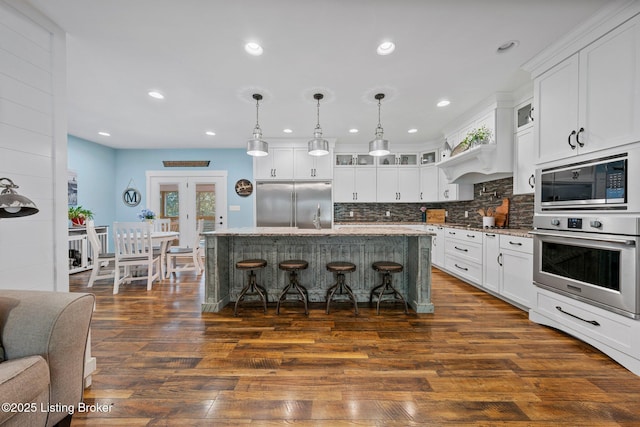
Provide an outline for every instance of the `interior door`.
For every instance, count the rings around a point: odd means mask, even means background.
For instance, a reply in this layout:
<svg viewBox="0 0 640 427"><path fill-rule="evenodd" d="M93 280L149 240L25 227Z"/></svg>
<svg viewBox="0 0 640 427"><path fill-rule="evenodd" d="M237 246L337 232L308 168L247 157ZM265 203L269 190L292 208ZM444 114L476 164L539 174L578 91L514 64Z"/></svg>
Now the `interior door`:
<svg viewBox="0 0 640 427"><path fill-rule="evenodd" d="M180 232L180 247L192 247L196 239L195 233L198 219L204 219L204 231L211 231L222 228L226 228L226 213L227 209L226 196L226 174L207 172L209 173L196 174L185 172L172 172L160 171L156 172L147 172L147 191L150 207L156 214L158 218L170 218L172 230Z"/></svg>

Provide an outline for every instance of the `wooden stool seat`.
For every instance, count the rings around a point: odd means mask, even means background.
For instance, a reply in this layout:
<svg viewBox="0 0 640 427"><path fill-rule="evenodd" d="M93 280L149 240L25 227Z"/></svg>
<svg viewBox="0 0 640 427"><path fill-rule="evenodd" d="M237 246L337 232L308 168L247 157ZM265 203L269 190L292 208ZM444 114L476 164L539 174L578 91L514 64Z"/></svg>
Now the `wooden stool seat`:
<svg viewBox="0 0 640 427"><path fill-rule="evenodd" d="M267 261L263 259L250 259L246 260L237 261L236 265L236 269L249 270L267 267Z"/></svg>
<svg viewBox="0 0 640 427"><path fill-rule="evenodd" d="M354 304L354 311L357 316L358 312L358 308L356 299L351 288L346 284L345 277L345 273L349 273L356 270L356 265L349 262L330 262L326 264L326 269L331 272L336 273L336 283L327 290L326 299L327 303L326 312L328 315L330 312L330 304L338 291L338 295L346 295L350 301Z"/></svg>
<svg viewBox="0 0 640 427"><path fill-rule="evenodd" d="M352 272L356 270L356 265L352 263L348 262L330 262L326 264L326 269L331 272Z"/></svg>
<svg viewBox="0 0 640 427"><path fill-rule="evenodd" d="M298 282L297 276L299 270L303 270L308 268L308 262L304 260L286 260L279 263L279 269L289 272L289 280L279 297L276 306L276 314L279 314L281 303L286 300L288 294L295 294L300 302L301 300L304 305L305 315L308 315L308 290Z"/></svg>
<svg viewBox="0 0 640 427"><path fill-rule="evenodd" d="M408 308L407 303L403 296L392 286L392 273L399 273L403 271L403 266L397 263L388 261L379 261L372 264L372 268L376 271L382 273L382 283L371 290L370 297L370 305L372 303L374 296L377 298L377 314L379 314L381 300L382 301L385 296L391 296L387 300L403 301L405 313L408 313Z"/></svg>
<svg viewBox="0 0 640 427"><path fill-rule="evenodd" d="M279 263L279 268L282 270L288 271L292 271L306 269L308 268L308 262L303 260L287 260Z"/></svg>
<svg viewBox="0 0 640 427"><path fill-rule="evenodd" d="M257 284L256 276L253 270L263 268L267 266L267 261L262 259L248 259L246 260L241 260L236 263L236 268L240 270L249 270L248 281L241 291L236 301L234 308L234 316L237 316L239 303L244 300L245 296L249 296L258 295L263 304L265 314L267 312L268 296L265 288Z"/></svg>

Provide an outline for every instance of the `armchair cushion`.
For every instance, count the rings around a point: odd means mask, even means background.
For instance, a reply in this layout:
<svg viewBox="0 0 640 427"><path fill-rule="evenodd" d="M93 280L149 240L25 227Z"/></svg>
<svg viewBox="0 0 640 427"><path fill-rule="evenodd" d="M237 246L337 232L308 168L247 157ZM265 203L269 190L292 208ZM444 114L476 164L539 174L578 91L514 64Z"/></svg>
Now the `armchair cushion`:
<svg viewBox="0 0 640 427"><path fill-rule="evenodd" d="M12 360L8 360L2 363L0 369L0 396L4 396L2 403L16 406L0 411L0 424L3 424L13 418L12 424L35 426L44 426L47 418L47 413L41 409L49 404L49 387L50 381L48 364L41 356L31 356Z"/></svg>

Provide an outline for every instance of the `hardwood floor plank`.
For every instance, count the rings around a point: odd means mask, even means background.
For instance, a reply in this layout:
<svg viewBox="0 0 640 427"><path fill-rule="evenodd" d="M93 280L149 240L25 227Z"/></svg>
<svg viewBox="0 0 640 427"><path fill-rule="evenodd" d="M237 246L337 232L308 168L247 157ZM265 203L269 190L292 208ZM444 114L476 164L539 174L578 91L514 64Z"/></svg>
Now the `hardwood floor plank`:
<svg viewBox="0 0 640 427"><path fill-rule="evenodd" d="M301 426L551 426L640 426L640 379L594 348L556 330L532 323L524 312L434 268L432 291L435 314L404 314L401 306L395 304L382 307L379 315L367 304L360 304L358 317L348 304L336 304L328 316L322 303L311 303L309 317L302 314L299 305L290 304L277 316L272 302L266 315L256 304L245 304L236 318L231 304L218 313L201 313L204 289L203 278L189 271L155 284L151 292L138 285L123 287L118 295L112 295L110 286L102 285L86 288L89 272L70 275L71 291L92 292L98 297L92 325L92 353L98 360L91 387L85 390L85 402L109 406L108 413L75 413L71 426L279 426L286 424Z"/></svg>

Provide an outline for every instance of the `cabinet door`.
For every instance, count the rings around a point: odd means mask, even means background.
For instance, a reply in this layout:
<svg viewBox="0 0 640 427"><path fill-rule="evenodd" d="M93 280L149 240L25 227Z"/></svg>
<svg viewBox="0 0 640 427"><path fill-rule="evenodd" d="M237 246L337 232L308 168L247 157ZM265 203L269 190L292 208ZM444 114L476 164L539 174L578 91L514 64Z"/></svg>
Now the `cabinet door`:
<svg viewBox="0 0 640 427"><path fill-rule="evenodd" d="M398 201L405 202L420 202L420 172L418 167L409 167L405 166L398 168L397 178L398 186L397 190L399 195Z"/></svg>
<svg viewBox="0 0 640 427"><path fill-rule="evenodd" d="M273 179L273 159L268 155L266 156L258 157L254 157L254 175L256 180Z"/></svg>
<svg viewBox="0 0 640 427"><path fill-rule="evenodd" d="M305 148L295 148L294 151L294 179L314 179L315 157L308 154L308 150Z"/></svg>
<svg viewBox="0 0 640 427"><path fill-rule="evenodd" d="M378 168L377 171L377 202L396 202L399 200L398 187L398 171L396 167L389 167L387 168Z"/></svg>
<svg viewBox="0 0 640 427"><path fill-rule="evenodd" d="M287 148L277 148L270 150L269 158L271 155L273 159L274 179L292 179L294 174L293 175L294 167L294 162L293 149Z"/></svg>
<svg viewBox="0 0 640 427"><path fill-rule="evenodd" d="M579 139L585 144L579 151L589 152L639 141L640 137L640 46L640 17L637 17L588 46L580 52L580 96L581 104L579 114L578 127L584 127Z"/></svg>
<svg viewBox="0 0 640 427"><path fill-rule="evenodd" d="M443 266L445 261L445 236L444 238L445 232L445 228L439 226L437 232L435 247L434 252L435 253L434 258L438 261L434 263L438 266Z"/></svg>
<svg viewBox="0 0 640 427"><path fill-rule="evenodd" d="M500 244L498 235L491 233L484 233L483 240L483 277L482 286L497 293L499 292L500 277L501 273L500 256Z"/></svg>
<svg viewBox="0 0 640 427"><path fill-rule="evenodd" d="M513 194L530 194L534 193L535 185L534 142L533 128L530 127L516 133L514 141L514 171Z"/></svg>
<svg viewBox="0 0 640 427"><path fill-rule="evenodd" d="M578 55L576 54L543 74L534 81L535 110L538 114L538 120L534 121L535 134L535 143L537 163L547 162L569 157L575 155L577 146L574 134L578 121Z"/></svg>
<svg viewBox="0 0 640 427"><path fill-rule="evenodd" d="M355 167L355 193L357 202L376 202L376 169L368 167L363 168L359 167Z"/></svg>
<svg viewBox="0 0 640 427"><path fill-rule="evenodd" d="M333 179L333 186L332 190L333 192L334 202L354 202L356 197L355 180L355 167L341 167L334 170Z"/></svg>
<svg viewBox="0 0 640 427"><path fill-rule="evenodd" d="M507 298L527 308L531 308L535 298L535 290L532 277L533 271L533 258L532 254L521 252L502 250L502 273L500 293Z"/></svg>
<svg viewBox="0 0 640 427"><path fill-rule="evenodd" d="M429 202L433 202L438 201L438 173L439 169L434 165L427 166L420 167L420 201Z"/></svg>
<svg viewBox="0 0 640 427"><path fill-rule="evenodd" d="M326 155L324 156L319 156L315 158L314 171L313 170L314 179L331 179L333 172L333 155Z"/></svg>

